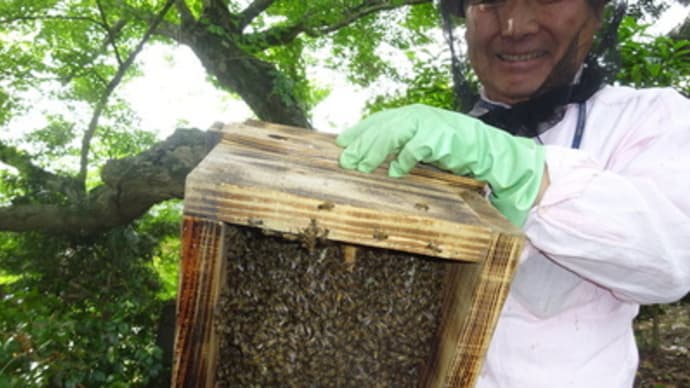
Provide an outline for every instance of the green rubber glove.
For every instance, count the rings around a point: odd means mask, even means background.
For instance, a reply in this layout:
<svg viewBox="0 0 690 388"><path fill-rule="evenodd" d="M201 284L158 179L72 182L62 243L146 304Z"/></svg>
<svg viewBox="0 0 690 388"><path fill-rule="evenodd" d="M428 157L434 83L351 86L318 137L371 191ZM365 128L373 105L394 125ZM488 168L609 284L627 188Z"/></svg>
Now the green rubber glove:
<svg viewBox="0 0 690 388"><path fill-rule="evenodd" d="M340 163L343 168L371 172L384 162L392 153L397 156L389 165L389 175L393 177L405 176L418 162L429 163L439 168L460 175L468 175L488 183L492 190L490 199L494 206L515 225L521 227L538 194L545 165L545 149L530 139L517 137L485 124L473 117L420 104L416 104L376 113L343 132L336 139L338 146L345 147L340 156Z"/></svg>

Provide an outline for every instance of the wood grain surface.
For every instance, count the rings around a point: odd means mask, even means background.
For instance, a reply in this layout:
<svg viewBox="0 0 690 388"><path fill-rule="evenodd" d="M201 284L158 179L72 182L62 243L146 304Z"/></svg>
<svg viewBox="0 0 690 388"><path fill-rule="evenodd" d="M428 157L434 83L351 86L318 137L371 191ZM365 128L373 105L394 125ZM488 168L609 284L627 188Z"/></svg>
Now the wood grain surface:
<svg viewBox="0 0 690 388"><path fill-rule="evenodd" d="M370 174L343 170L338 164L339 149L334 142L334 135L277 125L235 124L223 128L223 139L188 178L185 199L185 214L298 235L315 224L326 232L329 240L397 250L457 260L476 262L485 257L496 229L515 235L521 233L505 221L501 215L481 198L484 186L481 182L427 168L417 168L408 176L401 179L387 177L385 166ZM476 197L470 207L466 198Z"/></svg>

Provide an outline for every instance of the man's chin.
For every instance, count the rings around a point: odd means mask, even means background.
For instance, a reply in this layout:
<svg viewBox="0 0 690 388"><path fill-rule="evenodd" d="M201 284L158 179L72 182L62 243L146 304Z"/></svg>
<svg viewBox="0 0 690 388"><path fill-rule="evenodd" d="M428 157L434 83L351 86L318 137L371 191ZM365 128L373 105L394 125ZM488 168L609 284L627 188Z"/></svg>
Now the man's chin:
<svg viewBox="0 0 690 388"><path fill-rule="evenodd" d="M486 95L490 100L510 105L514 105L518 103L526 101L533 97L538 90L538 86L534 87L527 87L506 89L498 93L495 93L493 97L489 94Z"/></svg>
<svg viewBox="0 0 690 388"><path fill-rule="evenodd" d="M500 75L494 79L492 83L491 80L480 80L485 87L486 97L493 101L511 105L528 100L538 93L545 80L544 78L536 77L532 74L512 74L508 75L504 74L502 78Z"/></svg>

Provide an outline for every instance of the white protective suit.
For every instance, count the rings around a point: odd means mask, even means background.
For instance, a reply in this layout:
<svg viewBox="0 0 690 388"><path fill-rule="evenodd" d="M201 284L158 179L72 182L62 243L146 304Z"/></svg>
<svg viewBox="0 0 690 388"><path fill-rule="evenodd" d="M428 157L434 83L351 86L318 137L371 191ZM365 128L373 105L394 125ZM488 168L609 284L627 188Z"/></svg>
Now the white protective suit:
<svg viewBox="0 0 690 388"><path fill-rule="evenodd" d="M562 121L539 137L545 145L548 170L551 182L540 203L532 209L524 228L528 241L489 349L477 387L538 388L630 388L633 384L639 357L631 324L641 304L673 302L681 298L690 290L690 101L671 89L636 89L606 86L588 100L586 126L580 149L570 149L578 114L577 104L570 105Z"/></svg>

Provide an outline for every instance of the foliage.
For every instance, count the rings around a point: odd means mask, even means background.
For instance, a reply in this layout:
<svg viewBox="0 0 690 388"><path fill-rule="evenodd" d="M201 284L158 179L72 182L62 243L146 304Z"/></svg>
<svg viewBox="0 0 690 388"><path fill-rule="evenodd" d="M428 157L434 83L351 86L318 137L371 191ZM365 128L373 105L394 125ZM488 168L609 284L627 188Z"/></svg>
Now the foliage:
<svg viewBox="0 0 690 388"><path fill-rule="evenodd" d="M649 87L670 86L690 96L690 40L677 40L664 36L651 36L647 31L650 26L646 24L639 24L633 17L625 17L619 29L619 38L620 42L619 49L622 60L622 67L616 79L623 84L639 87Z"/></svg>
<svg viewBox="0 0 690 388"><path fill-rule="evenodd" d="M396 95L380 95L369 101L366 108L368 112L372 113L376 111L402 106L415 103L421 103L448 109L454 109L455 101L448 68L439 64L419 62L415 66L417 73L403 84L406 86L404 93L400 93Z"/></svg>
<svg viewBox="0 0 690 388"><path fill-rule="evenodd" d="M653 0L641 0L636 2L632 2L628 7L629 8L628 13L631 17L638 19L646 15L649 15L655 19L659 17L662 11L666 10L669 6L668 2L661 2Z"/></svg>
<svg viewBox="0 0 690 388"><path fill-rule="evenodd" d="M141 386L157 378L161 370L160 350L154 346L155 308L149 306L154 300L143 295L122 295L104 302L88 301L66 304L63 298L55 295L13 285L11 293L4 296L0 313L0 347L0 386L3 382L11 386L34 387L57 386L73 387L80 386ZM82 290L94 292L98 290Z"/></svg>
<svg viewBox="0 0 690 388"><path fill-rule="evenodd" d="M0 387L4 382L11 386L33 387L56 386L74 387L81 386L141 387L158 380L163 372L162 352L155 344L158 313L165 298L174 296L178 245L169 241L178 234L179 204L170 203L158 207L134 226L115 229L101 236L76 241L36 234L13 235L7 234L0 235L0 262L9 274L16 274L13 282L1 286L0 298Z"/></svg>

